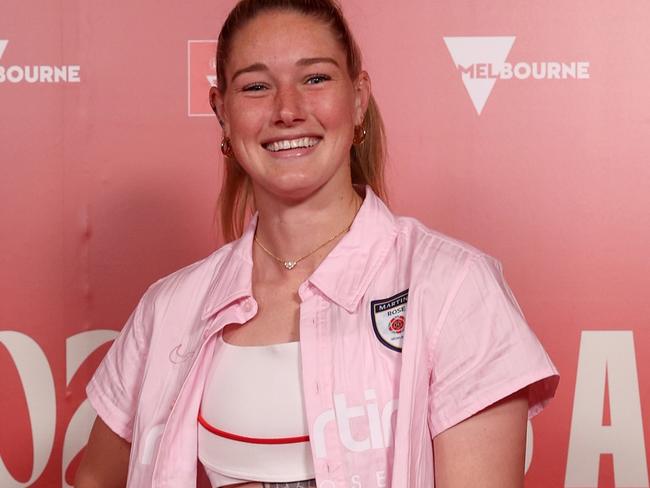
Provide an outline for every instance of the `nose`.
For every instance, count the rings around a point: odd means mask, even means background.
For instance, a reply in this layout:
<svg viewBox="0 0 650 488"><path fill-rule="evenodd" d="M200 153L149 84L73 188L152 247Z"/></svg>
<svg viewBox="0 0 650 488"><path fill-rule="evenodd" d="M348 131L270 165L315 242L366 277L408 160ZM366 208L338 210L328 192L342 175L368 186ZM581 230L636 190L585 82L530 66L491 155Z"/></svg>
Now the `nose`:
<svg viewBox="0 0 650 488"><path fill-rule="evenodd" d="M275 100L275 124L288 127L305 120L304 113L304 102L303 97L299 89L294 86L282 86L277 89Z"/></svg>

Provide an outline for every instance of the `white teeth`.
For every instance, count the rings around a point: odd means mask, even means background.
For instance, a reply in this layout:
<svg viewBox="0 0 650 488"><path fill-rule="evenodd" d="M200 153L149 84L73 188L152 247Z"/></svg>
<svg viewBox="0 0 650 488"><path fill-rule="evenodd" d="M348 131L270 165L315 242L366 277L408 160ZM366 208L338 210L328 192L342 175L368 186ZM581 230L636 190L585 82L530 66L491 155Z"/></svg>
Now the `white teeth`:
<svg viewBox="0 0 650 488"><path fill-rule="evenodd" d="M312 147L319 142L319 138L311 137L304 137L295 139L278 141L266 144L263 146L268 150L274 152L291 149L300 148Z"/></svg>

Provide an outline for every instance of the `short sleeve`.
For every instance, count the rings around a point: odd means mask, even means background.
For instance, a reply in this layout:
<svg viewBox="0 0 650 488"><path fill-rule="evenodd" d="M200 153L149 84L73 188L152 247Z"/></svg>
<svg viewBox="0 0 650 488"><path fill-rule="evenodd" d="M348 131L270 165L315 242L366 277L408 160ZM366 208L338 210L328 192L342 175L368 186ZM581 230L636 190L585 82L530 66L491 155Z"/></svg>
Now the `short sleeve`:
<svg viewBox="0 0 650 488"><path fill-rule="evenodd" d="M131 443L132 437L133 421L135 417L149 345L151 314L148 310L146 294L129 318L88 384L86 390L88 399L99 416L113 432Z"/></svg>
<svg viewBox="0 0 650 488"><path fill-rule="evenodd" d="M429 390L428 420L432 437L518 390L528 386L529 418L539 413L554 394L559 380L558 372L534 333L528 326L519 307L503 277L500 264L489 256L477 255L469 259L450 293L446 309L438 324L431 341L432 372Z"/></svg>

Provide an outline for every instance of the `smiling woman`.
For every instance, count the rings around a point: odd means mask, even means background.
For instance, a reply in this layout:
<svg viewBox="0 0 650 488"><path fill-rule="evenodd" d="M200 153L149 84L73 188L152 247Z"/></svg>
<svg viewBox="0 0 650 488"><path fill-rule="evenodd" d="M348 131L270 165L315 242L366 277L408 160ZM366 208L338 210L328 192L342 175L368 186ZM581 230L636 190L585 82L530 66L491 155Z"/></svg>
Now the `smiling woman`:
<svg viewBox="0 0 650 488"><path fill-rule="evenodd" d="M477 249L429 229L413 219L394 216L383 203L383 127L357 47L338 6L331 0L242 0L230 14L220 33L217 57L218 86L210 90L210 102L223 129L224 179L220 200L222 229L229 242L210 256L157 282L149 289L88 386L88 398L99 414L78 477L78 486L196 486L197 463L203 467L212 486L363 487L519 487L523 486L526 418L537 414L556 391L557 371L525 321L501 273L500 263Z"/></svg>
<svg viewBox="0 0 650 488"><path fill-rule="evenodd" d="M294 84L302 89L293 93L296 97L304 94L308 100L318 101L325 108L325 104L335 102L331 108L342 107L331 98L342 93L344 97L357 94L363 96L354 103L364 103L361 121L356 113L356 133L348 129L350 139L355 134L358 143L365 137L364 144L346 144L352 184L369 185L378 196L385 198L383 171L385 155L385 141L383 125L376 103L370 91L370 80L362 68L361 53L338 6L332 2L308 1L258 1L240 3L231 13L222 28L218 41L217 64L218 88L211 89L210 100L214 110L227 93L233 93L233 84L240 75L248 74L246 81L238 80L238 88L250 97L263 96L266 100L295 103L299 111L308 108L296 98L287 98L293 92L284 90L278 94L278 81L287 81L271 78L283 62L293 63ZM241 235L248 207L252 204L252 188L248 174L243 172L233 153L227 151L225 155L224 184L220 200L221 222L225 237L230 240ZM264 48L271 57L266 63L255 54L263 55ZM232 51L235 43L245 48L242 53ZM255 30L257 24L266 29L263 35ZM229 131L224 127L226 147L229 141ZM270 99L268 93L256 94L271 90L275 97ZM348 99L347 111L354 110ZM285 58L276 58L273 49ZM291 115L285 106L284 117ZM230 102L235 103L238 99L230 97ZM252 107L263 106L261 101ZM262 11L268 15L259 16Z"/></svg>
<svg viewBox="0 0 650 488"><path fill-rule="evenodd" d="M350 184L351 178L350 152L355 127L362 124L368 103L370 86L367 74L361 71L353 78L348 72L345 52L333 35L329 26L316 18L295 12L275 11L251 19L233 36L229 60L224 67L220 86L211 90L212 104L223 125L225 144L231 147L233 164L239 164L252 185L256 206L261 209L278 199L292 202L309 197L331 200L334 194L346 208L340 208L349 223L356 209L358 198ZM268 230L259 229L258 236L266 235Z"/></svg>

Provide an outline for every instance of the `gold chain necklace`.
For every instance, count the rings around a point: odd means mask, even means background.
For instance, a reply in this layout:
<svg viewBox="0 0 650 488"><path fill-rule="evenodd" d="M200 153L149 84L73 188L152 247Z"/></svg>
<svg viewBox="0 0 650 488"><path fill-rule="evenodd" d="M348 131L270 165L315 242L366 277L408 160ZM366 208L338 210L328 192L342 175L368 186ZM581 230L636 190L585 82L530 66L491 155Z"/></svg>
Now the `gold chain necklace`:
<svg viewBox="0 0 650 488"><path fill-rule="evenodd" d="M294 260L285 260L275 255L268 249L258 240L257 235L255 235L254 240L268 255L284 265L283 266L288 270L292 270L299 262L313 254L349 230L352 224L352 221L347 227L308 253Z"/></svg>

